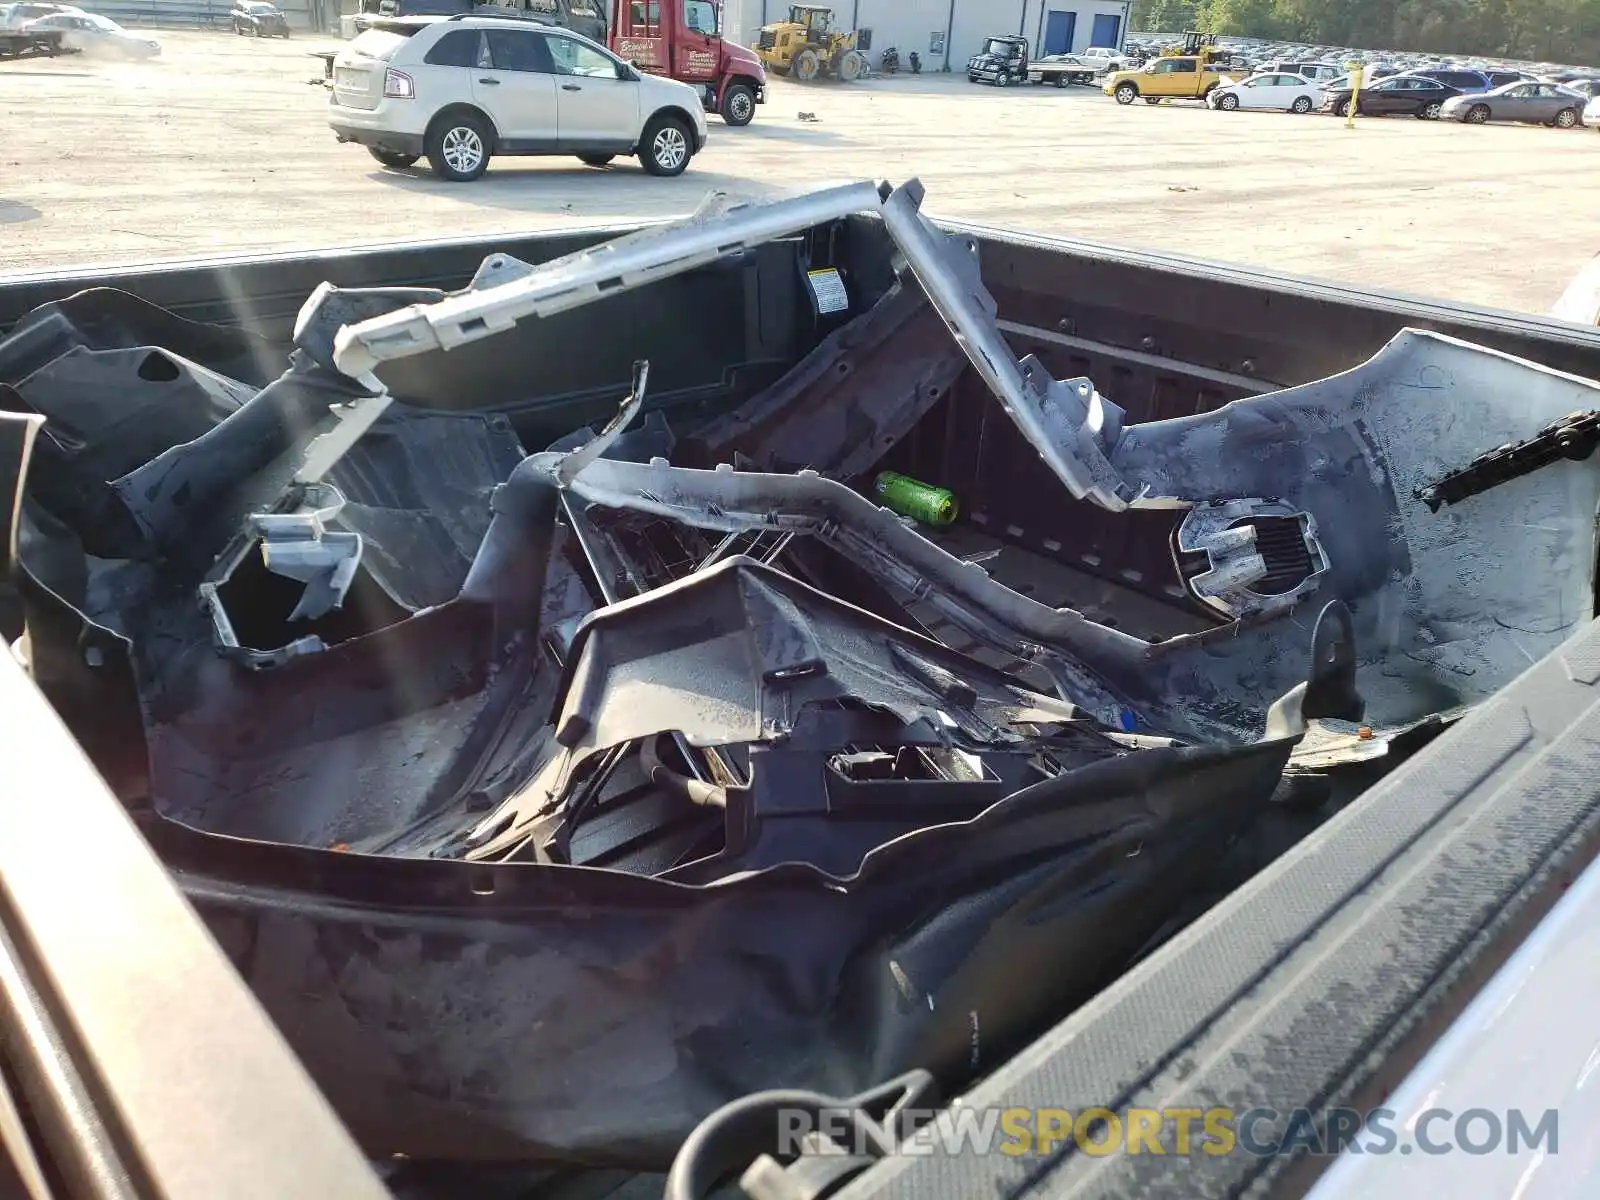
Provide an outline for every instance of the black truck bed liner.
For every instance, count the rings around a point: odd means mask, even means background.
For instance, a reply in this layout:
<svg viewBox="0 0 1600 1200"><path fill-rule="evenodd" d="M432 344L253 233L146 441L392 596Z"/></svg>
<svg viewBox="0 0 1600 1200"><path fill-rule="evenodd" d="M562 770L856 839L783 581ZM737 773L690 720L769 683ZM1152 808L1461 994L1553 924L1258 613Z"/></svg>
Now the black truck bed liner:
<svg viewBox="0 0 1600 1200"><path fill-rule="evenodd" d="M970 1092L963 1102L976 1107L1208 1109L1372 1108L1382 1100L1594 857L1600 836L1600 696L1600 626L1598 621L1310 835L1106 991ZM846 1199L1098 1196L1216 1197L1301 1195L1332 1158L1211 1155L1187 1156L1061 1154L1045 1158L904 1158L884 1164L842 1194Z"/></svg>
<svg viewBox="0 0 1600 1200"><path fill-rule="evenodd" d="M1590 782L1599 635L1593 626L1403 767L977 1088L969 1102L1071 1108L1207 1101L1278 1109L1376 1099L1466 1001L1573 874L1593 856L1600 787ZM1240 397L1319 379L1365 361L1403 327L1435 330L1585 377L1600 377L1600 332L1558 322L1278 277L1251 270L1067 241L968 229L980 241L984 275L1014 349L1037 354L1055 376L1088 375L1137 422L1207 411ZM875 222L855 219L641 291L525 326L515 362L458 357L425 388L443 406L467 406L538 363L541 403L508 411L528 442L608 416L637 356L652 357L653 403L674 413L713 414L758 392L806 353L826 331L807 322L798 261L882 241ZM1164 638L1208 621L1171 586L1170 516L1109 514L1068 500L967 372L887 461L889 465L956 490L973 522L945 539L963 557L1006 547L996 574L1012 586ZM491 249L537 263L625 232L611 229L0 279L0 332L33 308L93 285L124 288L191 320L236 325L283 343L299 305L317 284L461 287ZM1296 1194L1315 1171L1233 1157L1180 1163L1139 1158L1024 1160L905 1159L858 1180L851 1197L1096 1194L1199 1195ZM508 1183L506 1195L659 1195L650 1177L587 1174ZM643 341L595 335L620 328L640 330ZM1419 898L1429 901L1426 925L1413 920Z"/></svg>

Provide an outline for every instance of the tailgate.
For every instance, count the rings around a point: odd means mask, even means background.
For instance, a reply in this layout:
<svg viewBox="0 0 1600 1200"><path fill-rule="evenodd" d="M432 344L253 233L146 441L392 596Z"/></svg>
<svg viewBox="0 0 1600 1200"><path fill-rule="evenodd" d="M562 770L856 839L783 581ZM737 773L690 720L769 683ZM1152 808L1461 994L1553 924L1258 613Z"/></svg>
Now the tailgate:
<svg viewBox="0 0 1600 1200"><path fill-rule="evenodd" d="M336 58L333 69L333 93L335 103L345 107L370 110L376 108L381 98L383 64L345 63Z"/></svg>
<svg viewBox="0 0 1600 1200"><path fill-rule="evenodd" d="M333 102L344 107L369 110L376 108L382 99L383 82L388 62L410 34L391 29L370 29L362 33L334 58L332 68Z"/></svg>

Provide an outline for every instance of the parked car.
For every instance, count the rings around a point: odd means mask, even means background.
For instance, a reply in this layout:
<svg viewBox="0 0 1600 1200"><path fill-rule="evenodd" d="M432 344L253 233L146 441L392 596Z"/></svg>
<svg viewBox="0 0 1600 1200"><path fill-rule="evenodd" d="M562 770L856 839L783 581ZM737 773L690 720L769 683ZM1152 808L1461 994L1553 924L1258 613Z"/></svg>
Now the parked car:
<svg viewBox="0 0 1600 1200"><path fill-rule="evenodd" d="M1262 64L1257 70L1262 73L1292 74L1320 83L1329 82L1345 73L1344 68L1333 63L1278 60Z"/></svg>
<svg viewBox="0 0 1600 1200"><path fill-rule="evenodd" d="M329 122L339 140L364 145L383 166L406 169L424 155L440 178L463 183L481 177L493 155L574 155L590 166L603 167L620 154L636 155L646 171L657 176L679 176L706 142L707 128L700 94L690 85L639 71L595 42L566 30L508 17L467 16L421 25L413 31L377 27L361 33L335 58Z"/></svg>
<svg viewBox="0 0 1600 1200"><path fill-rule="evenodd" d="M1487 124L1493 120L1552 125L1561 128L1575 128L1580 124L1586 99L1582 94L1556 84L1519 82L1484 93L1457 96L1445 103L1441 114L1445 119L1474 124Z"/></svg>
<svg viewBox="0 0 1600 1200"><path fill-rule="evenodd" d="M1582 121L1585 126L1591 128L1600 128L1600 96L1587 101L1582 116Z"/></svg>
<svg viewBox="0 0 1600 1200"><path fill-rule="evenodd" d="M1539 82L1535 76L1525 71L1509 69L1490 69L1482 73L1487 77L1491 90L1521 82Z"/></svg>
<svg viewBox="0 0 1600 1200"><path fill-rule="evenodd" d="M275 36L287 39L291 34L285 14L273 4L260 0L236 0L230 15L230 20L235 33L241 36Z"/></svg>
<svg viewBox="0 0 1600 1200"><path fill-rule="evenodd" d="M1112 71L1128 70L1137 64L1136 56L1109 47L1091 47L1078 53L1078 57L1098 67L1101 74Z"/></svg>
<svg viewBox="0 0 1600 1200"><path fill-rule="evenodd" d="M1391 66L1382 66L1375 68L1367 68L1363 70L1362 81L1363 88L1370 88L1383 79L1412 74L1409 70ZM1350 87L1351 73L1342 71L1337 77L1329 80L1323 81L1321 85L1323 89L1345 89Z"/></svg>
<svg viewBox="0 0 1600 1200"><path fill-rule="evenodd" d="M1001 35L987 38L982 49L967 62L967 75L970 82L980 82L1002 87L1015 83L1027 82L1029 75L1029 40L1019 36Z"/></svg>
<svg viewBox="0 0 1600 1200"><path fill-rule="evenodd" d="M60 31L62 47L79 52L129 58L147 58L160 55L160 43L152 39L126 30L105 16L78 11L56 13L27 22L22 28L22 32L47 31Z"/></svg>
<svg viewBox="0 0 1600 1200"><path fill-rule="evenodd" d="M1304 114L1312 111L1321 104L1322 92L1317 83L1298 74L1265 72L1240 81L1222 84L1208 95L1207 102L1211 107L1226 111L1242 109L1288 111Z"/></svg>
<svg viewBox="0 0 1600 1200"><path fill-rule="evenodd" d="M72 14L87 15L80 7L47 3L24 2L0 6L0 29L19 29L24 25L46 16L60 14Z"/></svg>
<svg viewBox="0 0 1600 1200"><path fill-rule="evenodd" d="M1410 73L1413 75L1432 79L1454 89L1458 93L1469 94L1489 91L1491 87L1488 77L1482 72L1457 68L1432 68Z"/></svg>
<svg viewBox="0 0 1600 1200"><path fill-rule="evenodd" d="M1446 101L1461 94L1460 90L1431 77L1415 75L1403 75L1381 80L1370 88L1362 87L1355 109L1362 115L1385 115L1408 114L1423 119L1439 119ZM1347 84L1340 88L1324 89L1323 108L1339 116L1347 115L1351 107L1353 93Z"/></svg>
<svg viewBox="0 0 1600 1200"><path fill-rule="evenodd" d="M1035 60L1029 65L1028 76L1031 82L1064 87L1073 84L1092 85L1104 72L1105 68L1073 54L1058 54Z"/></svg>

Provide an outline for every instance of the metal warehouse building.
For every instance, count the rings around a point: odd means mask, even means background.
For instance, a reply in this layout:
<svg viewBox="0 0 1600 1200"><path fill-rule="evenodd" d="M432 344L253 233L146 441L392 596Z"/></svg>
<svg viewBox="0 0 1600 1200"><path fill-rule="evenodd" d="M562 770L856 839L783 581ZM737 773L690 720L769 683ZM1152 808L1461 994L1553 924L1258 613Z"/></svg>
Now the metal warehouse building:
<svg viewBox="0 0 1600 1200"><path fill-rule="evenodd" d="M1127 31L1130 0L831 0L836 25L859 30L868 60L876 65L878 53L888 46L898 47L903 62L912 49L921 53L925 71L958 70L980 49L985 38L998 34L1019 34L1029 39L1034 56L1099 46L1122 47ZM727 0L724 16L725 35L746 46L755 43L761 25L785 19L790 0ZM830 0L805 0L816 5Z"/></svg>

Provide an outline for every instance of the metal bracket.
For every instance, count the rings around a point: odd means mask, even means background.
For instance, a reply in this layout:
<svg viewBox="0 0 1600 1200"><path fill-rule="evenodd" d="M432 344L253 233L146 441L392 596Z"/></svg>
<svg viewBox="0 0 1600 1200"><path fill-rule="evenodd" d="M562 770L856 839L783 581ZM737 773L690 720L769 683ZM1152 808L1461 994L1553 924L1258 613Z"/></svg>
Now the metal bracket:
<svg viewBox="0 0 1600 1200"><path fill-rule="evenodd" d="M1573 413L1547 426L1525 441L1498 447L1473 459L1465 466L1414 492L1414 498L1422 500L1433 512L1562 460L1579 461L1588 459L1600 445L1600 412Z"/></svg>

